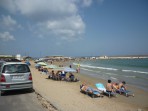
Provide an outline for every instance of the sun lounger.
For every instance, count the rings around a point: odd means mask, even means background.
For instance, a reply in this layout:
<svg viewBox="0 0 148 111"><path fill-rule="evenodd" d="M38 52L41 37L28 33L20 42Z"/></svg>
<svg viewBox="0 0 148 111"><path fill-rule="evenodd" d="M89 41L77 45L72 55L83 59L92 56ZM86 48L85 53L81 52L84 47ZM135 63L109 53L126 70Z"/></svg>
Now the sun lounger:
<svg viewBox="0 0 148 111"><path fill-rule="evenodd" d="M107 92L106 89L102 83L97 83L95 84L97 88L97 89L103 92L104 94L109 96L110 99L111 96L115 96L116 98L117 94L113 92Z"/></svg>
<svg viewBox="0 0 148 111"><path fill-rule="evenodd" d="M82 88L86 86L80 85L80 92L81 92L92 97L92 98L97 97L103 97L101 93L102 92L100 92L97 90L91 87L88 87L88 88L84 90L84 89Z"/></svg>

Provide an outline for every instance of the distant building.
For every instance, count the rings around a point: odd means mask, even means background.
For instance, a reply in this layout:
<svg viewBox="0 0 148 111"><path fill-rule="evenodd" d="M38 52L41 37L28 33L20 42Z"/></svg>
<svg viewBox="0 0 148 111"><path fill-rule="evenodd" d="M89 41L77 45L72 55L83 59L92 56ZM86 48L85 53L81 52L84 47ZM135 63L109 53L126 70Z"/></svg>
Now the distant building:
<svg viewBox="0 0 148 111"><path fill-rule="evenodd" d="M108 59L110 57L104 56L100 56L99 59Z"/></svg>
<svg viewBox="0 0 148 111"><path fill-rule="evenodd" d="M15 58L15 56L11 55L5 55L1 54L0 57L0 59L13 58Z"/></svg>
<svg viewBox="0 0 148 111"><path fill-rule="evenodd" d="M15 55L0 55L0 59L13 59L22 60L21 55L19 54Z"/></svg>
<svg viewBox="0 0 148 111"><path fill-rule="evenodd" d="M17 54L15 58L19 60L21 60L21 55L19 54Z"/></svg>

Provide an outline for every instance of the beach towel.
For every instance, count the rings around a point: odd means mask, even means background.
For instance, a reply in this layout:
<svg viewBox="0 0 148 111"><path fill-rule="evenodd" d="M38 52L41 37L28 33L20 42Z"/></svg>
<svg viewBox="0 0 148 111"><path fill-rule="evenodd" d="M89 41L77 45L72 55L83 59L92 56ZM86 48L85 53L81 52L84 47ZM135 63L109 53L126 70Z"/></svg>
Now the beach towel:
<svg viewBox="0 0 148 111"><path fill-rule="evenodd" d="M115 96L116 98L116 93L112 92L108 92L102 83L97 83L95 84L98 90L102 91L102 92L110 97L111 96Z"/></svg>

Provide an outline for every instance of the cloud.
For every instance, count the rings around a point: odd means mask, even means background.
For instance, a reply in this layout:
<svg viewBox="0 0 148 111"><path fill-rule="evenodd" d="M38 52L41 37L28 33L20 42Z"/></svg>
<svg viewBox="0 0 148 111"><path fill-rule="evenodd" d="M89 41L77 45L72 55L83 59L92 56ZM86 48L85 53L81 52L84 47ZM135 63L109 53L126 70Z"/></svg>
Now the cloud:
<svg viewBox="0 0 148 111"><path fill-rule="evenodd" d="M15 2L15 0L0 0L0 7L1 7L7 10L11 13L16 13L17 8Z"/></svg>
<svg viewBox="0 0 148 111"><path fill-rule="evenodd" d="M76 4L83 8L86 7L84 8L90 7L93 3L98 2L96 3L101 4L105 1L103 0L72 0L75 1Z"/></svg>
<svg viewBox="0 0 148 111"><path fill-rule="evenodd" d="M6 41L15 40L14 36L12 35L8 32L3 32L5 33L0 33L0 38L1 40Z"/></svg>
<svg viewBox="0 0 148 111"><path fill-rule="evenodd" d="M82 0L82 6L87 7L88 7L92 4L92 0Z"/></svg>
<svg viewBox="0 0 148 111"><path fill-rule="evenodd" d="M0 23L2 28L9 30L13 30L17 28L22 28L22 26L16 22L17 21L13 19L10 15L6 16L2 15L0 19L2 21Z"/></svg>
<svg viewBox="0 0 148 111"><path fill-rule="evenodd" d="M58 20L49 20L43 23L40 23L36 26L39 28L36 28L40 30L36 32L43 32L41 33L48 32L49 32L57 36L57 37L61 37L59 38L67 40L77 39L84 33L85 25L82 20L80 16L78 14L77 16L73 16L65 18L66 19Z"/></svg>
<svg viewBox="0 0 148 111"><path fill-rule="evenodd" d="M32 32L37 35L41 38L46 37L44 36L49 37L51 34L62 39L69 40L78 39L82 36L85 31L85 24L78 10L79 9L76 3L76 0L1 0L0 3L1 4L3 4L3 8L4 8L12 13L15 14L19 14L23 16L29 18L26 20L30 20L28 22L30 25L31 26L27 29L31 29ZM92 0L83 0L84 4L88 6L89 5L91 4ZM10 22L11 19L11 25L17 23L9 16L8 17ZM9 10L14 10L12 11Z"/></svg>
<svg viewBox="0 0 148 111"><path fill-rule="evenodd" d="M1 1L0 2L1 6L7 10L14 13L15 12L16 14L16 12L26 16L33 19L41 20L52 18L56 18L73 15L74 14L76 14L78 9L73 0L35 0L37 1L31 0L3 0ZM11 11L12 10L14 11Z"/></svg>

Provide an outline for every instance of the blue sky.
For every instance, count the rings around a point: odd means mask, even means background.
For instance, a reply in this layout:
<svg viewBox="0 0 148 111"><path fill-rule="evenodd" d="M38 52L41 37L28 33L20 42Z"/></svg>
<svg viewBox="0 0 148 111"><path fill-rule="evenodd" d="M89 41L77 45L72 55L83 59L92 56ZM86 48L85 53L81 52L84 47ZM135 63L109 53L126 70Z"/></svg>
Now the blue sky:
<svg viewBox="0 0 148 111"><path fill-rule="evenodd" d="M116 55L148 55L148 0L0 0L0 54L20 54L23 56L27 56L27 55L35 57L44 56L54 55L75 56L101 56L105 55L109 56Z"/></svg>

